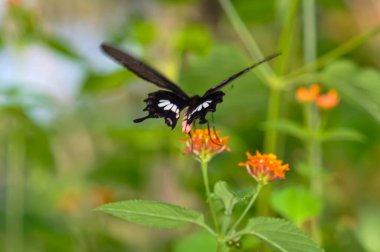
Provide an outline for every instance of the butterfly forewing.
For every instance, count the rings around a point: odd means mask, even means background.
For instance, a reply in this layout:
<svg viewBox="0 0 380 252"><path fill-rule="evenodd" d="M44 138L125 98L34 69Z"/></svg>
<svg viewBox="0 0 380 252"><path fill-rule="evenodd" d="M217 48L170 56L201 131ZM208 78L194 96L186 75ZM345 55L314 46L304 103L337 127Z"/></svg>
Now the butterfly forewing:
<svg viewBox="0 0 380 252"><path fill-rule="evenodd" d="M252 69L262 64L279 56L282 53L276 53L272 55L271 55L260 61L254 64L249 67L238 72L226 79L222 81L222 82L206 91L205 94L206 95L210 94L222 88L229 83L239 77L248 72Z"/></svg>
<svg viewBox="0 0 380 252"><path fill-rule="evenodd" d="M280 53L274 54L231 76L212 88L208 89L202 97L196 96L190 97L180 88L175 84L169 80L163 75L148 65L128 54L112 46L102 43L101 48L105 53L141 78L169 91L160 90L149 94L147 99L144 100L147 105L144 111L148 111L148 115L134 120L137 124L149 118L164 118L166 124L173 129L176 125L181 112L186 106L188 108L183 121L183 128L186 133L191 129L192 124L197 118L202 125L202 123L207 123L206 116L208 112L215 112L217 104L222 102L225 94L219 90L232 81L246 73L255 67L280 55Z"/></svg>
<svg viewBox="0 0 380 252"><path fill-rule="evenodd" d="M154 84L162 88L167 89L172 91L178 95L184 98L188 98L187 94L175 84L169 80L163 75L145 63L137 59L131 55L116 48L112 46L102 43L101 47L104 52L112 58L127 68L141 78Z"/></svg>

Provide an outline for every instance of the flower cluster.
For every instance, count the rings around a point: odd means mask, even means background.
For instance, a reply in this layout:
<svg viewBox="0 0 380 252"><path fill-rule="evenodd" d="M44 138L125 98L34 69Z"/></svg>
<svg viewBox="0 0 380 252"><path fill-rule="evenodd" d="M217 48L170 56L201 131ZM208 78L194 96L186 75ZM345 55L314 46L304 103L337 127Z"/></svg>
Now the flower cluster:
<svg viewBox="0 0 380 252"><path fill-rule="evenodd" d="M208 129L200 129L192 130L185 140L186 144L186 147L184 151L185 154L189 154L191 153L195 155L199 160L207 162L216 154L220 153L224 151L230 151L230 149L227 145L229 136L222 137L219 135L221 131L216 131L206 128Z"/></svg>
<svg viewBox="0 0 380 252"><path fill-rule="evenodd" d="M254 178L257 182L265 184L272 180L279 179L285 179L285 171L289 170L289 164L282 164L282 160L277 159L276 155L272 154L262 154L257 150L255 156L247 152L247 162L241 162L237 165L246 167L247 172Z"/></svg>
<svg viewBox="0 0 380 252"><path fill-rule="evenodd" d="M316 105L322 109L327 110L329 110L335 107L339 102L339 96L336 90L332 89L328 91L328 92L324 94L320 94L320 85L316 84L312 84L309 88L305 87L301 87L296 90L296 100L301 103L311 103L315 102Z"/></svg>

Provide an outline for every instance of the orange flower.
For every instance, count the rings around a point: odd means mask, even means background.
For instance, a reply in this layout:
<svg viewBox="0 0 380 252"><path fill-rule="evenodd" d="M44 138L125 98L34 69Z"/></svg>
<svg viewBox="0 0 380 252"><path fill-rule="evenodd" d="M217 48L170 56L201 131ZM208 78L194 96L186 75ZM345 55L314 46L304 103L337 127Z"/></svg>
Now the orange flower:
<svg viewBox="0 0 380 252"><path fill-rule="evenodd" d="M241 166L245 166L247 171L257 182L265 184L270 181L276 179L285 179L285 171L289 170L289 164L282 164L282 160L277 159L276 155L272 154L262 154L258 151L256 151L256 155L251 155L248 151L247 154L248 162L241 162L237 165Z"/></svg>
<svg viewBox="0 0 380 252"><path fill-rule="evenodd" d="M314 102L317 98L319 94L320 90L320 88L319 84L312 84L309 89L306 87L299 87L296 91L296 100L301 103L307 103Z"/></svg>
<svg viewBox="0 0 380 252"><path fill-rule="evenodd" d="M223 137L219 136L220 131L215 132L211 129L197 129L194 131L193 129L190 134L191 138L189 136L185 139L186 145L184 152L186 154L192 153L193 154L202 161L208 161L216 154L220 153L224 151L231 151L227 145L228 141L228 136Z"/></svg>
<svg viewBox="0 0 380 252"><path fill-rule="evenodd" d="M22 0L7 0L7 3L10 5L16 6L20 6L22 4Z"/></svg>
<svg viewBox="0 0 380 252"><path fill-rule="evenodd" d="M320 95L317 99L316 102L317 106L318 106L322 109L328 110L333 108L338 104L340 99L339 98L338 93L335 91L337 90L331 89L333 90L329 90L327 94Z"/></svg>

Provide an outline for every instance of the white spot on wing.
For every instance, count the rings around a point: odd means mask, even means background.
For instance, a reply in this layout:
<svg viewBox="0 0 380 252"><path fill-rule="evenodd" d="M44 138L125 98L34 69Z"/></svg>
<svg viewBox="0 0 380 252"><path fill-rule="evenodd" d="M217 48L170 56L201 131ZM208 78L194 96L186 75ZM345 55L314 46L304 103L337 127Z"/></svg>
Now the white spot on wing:
<svg viewBox="0 0 380 252"><path fill-rule="evenodd" d="M165 100L161 100L159 101L160 103L159 102L158 107L163 107L171 103L169 102L171 101Z"/></svg>
<svg viewBox="0 0 380 252"><path fill-rule="evenodd" d="M175 105L172 104L167 105L165 108L164 106L164 110L169 110Z"/></svg>
<svg viewBox="0 0 380 252"><path fill-rule="evenodd" d="M176 112L177 108L177 106L176 105L172 105L174 106L170 109L174 112Z"/></svg>
<svg viewBox="0 0 380 252"><path fill-rule="evenodd" d="M209 103L205 102L201 105L203 105L203 108L207 108L209 105Z"/></svg>

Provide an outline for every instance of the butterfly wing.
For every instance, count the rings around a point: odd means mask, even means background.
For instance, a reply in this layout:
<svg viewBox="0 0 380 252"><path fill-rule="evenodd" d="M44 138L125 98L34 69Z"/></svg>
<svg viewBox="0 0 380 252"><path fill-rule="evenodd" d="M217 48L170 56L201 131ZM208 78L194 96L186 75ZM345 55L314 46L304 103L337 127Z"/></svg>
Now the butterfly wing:
<svg viewBox="0 0 380 252"><path fill-rule="evenodd" d="M156 85L160 87L171 91L183 98L189 98L187 94L175 84L169 80L163 75L148 65L129 54L118 49L114 47L103 43L101 46L103 52L134 73L141 78Z"/></svg>
<svg viewBox="0 0 380 252"><path fill-rule="evenodd" d="M149 118L159 118L163 117L167 125L173 129L176 125L182 109L188 105L188 100L181 97L174 93L167 91L160 90L152 93L148 94L148 98L144 100L147 105L144 111L148 111L148 115L144 117L140 118L134 120L135 124L141 122Z"/></svg>
<svg viewBox="0 0 380 252"><path fill-rule="evenodd" d="M229 83L242 75L246 73L255 67L280 55L282 53L276 53L254 64L247 68L240 71L226 79L222 81L222 82L206 91L205 94L190 106L184 118L183 127L183 132L189 132L191 128L192 123L199 117L199 124L207 123L207 119L205 118L208 112L215 112L217 104L223 102L223 97L225 93L219 90Z"/></svg>
<svg viewBox="0 0 380 252"><path fill-rule="evenodd" d="M240 71L226 79L222 81L222 82L206 91L207 92L203 95L205 96L213 93L218 90L222 88L229 83L247 72L263 63L273 59L279 56L282 53L276 53L272 55L271 55L260 61L252 65L247 68Z"/></svg>
<svg viewBox="0 0 380 252"><path fill-rule="evenodd" d="M197 119L199 118L199 123L202 124L207 123L206 116L208 112L215 112L217 104L222 102L223 101L223 97L225 93L221 91L217 91L213 93L208 95L205 95L197 100L197 101L190 105L184 117L184 121L182 127L184 132L189 132L191 128L192 123Z"/></svg>

